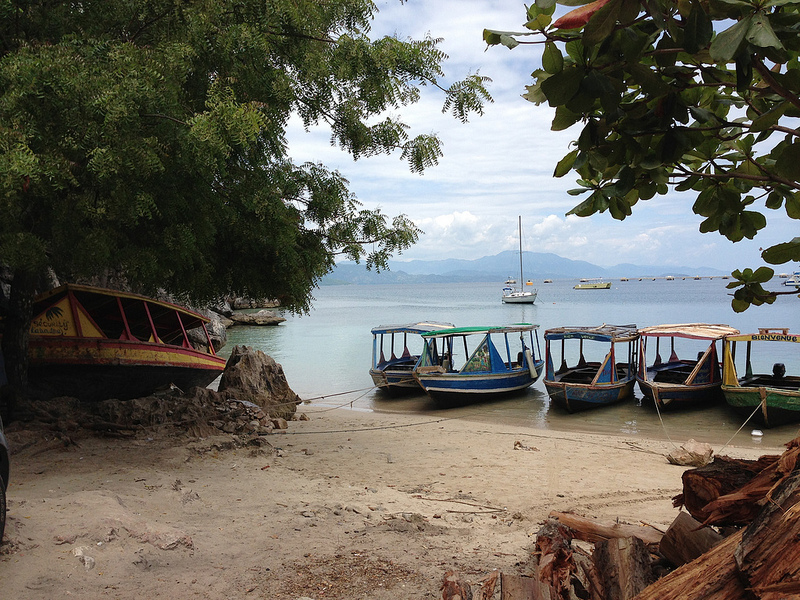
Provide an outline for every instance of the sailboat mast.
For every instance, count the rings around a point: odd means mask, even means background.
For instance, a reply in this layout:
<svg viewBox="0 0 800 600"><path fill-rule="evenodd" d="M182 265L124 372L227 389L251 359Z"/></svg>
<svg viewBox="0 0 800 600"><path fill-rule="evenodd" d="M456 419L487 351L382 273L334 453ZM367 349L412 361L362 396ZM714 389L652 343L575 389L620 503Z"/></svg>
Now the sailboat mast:
<svg viewBox="0 0 800 600"><path fill-rule="evenodd" d="M519 286L520 290L522 290L523 280L523 270L522 247L522 234L521 215L517 218L519 218L519 261L520 265Z"/></svg>

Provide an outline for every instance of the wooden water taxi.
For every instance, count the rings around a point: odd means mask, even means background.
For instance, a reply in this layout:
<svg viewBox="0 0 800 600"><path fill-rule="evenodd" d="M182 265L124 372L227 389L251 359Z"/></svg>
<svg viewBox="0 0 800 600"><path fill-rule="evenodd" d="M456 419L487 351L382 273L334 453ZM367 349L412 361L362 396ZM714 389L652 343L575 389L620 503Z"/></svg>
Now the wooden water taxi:
<svg viewBox="0 0 800 600"><path fill-rule="evenodd" d="M800 377L797 358L800 347L800 335L790 333L788 328L761 328L757 334L730 335L725 338L723 346L723 375L722 392L728 405L742 415L753 418L756 422L766 427L770 427L800 421ZM771 373L764 369L758 374L753 367L755 359L753 350L768 345L790 350L793 361L777 362L772 365ZM744 356L739 356L737 361L737 344L745 345ZM786 375L786 363L789 363L793 374ZM782 354L773 351L773 356Z"/></svg>
<svg viewBox="0 0 800 600"><path fill-rule="evenodd" d="M597 279L580 279L581 282L575 285L573 289L579 290L598 289L611 289L611 282L604 281L599 278Z"/></svg>
<svg viewBox="0 0 800 600"><path fill-rule="evenodd" d="M727 325L698 323L651 326L640 329L640 348L637 379L641 393L661 410L679 408L702 403L722 401L721 385L722 381L720 357L717 345L725 336L739 334L738 330ZM669 341L668 358L665 362L661 356L661 340Z"/></svg>
<svg viewBox="0 0 800 600"><path fill-rule="evenodd" d="M546 347L546 365L544 384L552 402L571 412L604 406L633 397L633 390L636 379L636 365L639 334L636 325L603 325L596 327L561 327L547 330L544 335ZM557 348L561 366L555 369ZM568 355L575 362L568 366ZM596 355L599 360L592 360Z"/></svg>
<svg viewBox="0 0 800 600"><path fill-rule="evenodd" d="M521 323L495 327L460 327L422 334L426 345L413 373L421 387L433 397L459 401L475 401L523 390L531 385L541 376L544 364L539 347L538 324Z"/></svg>
<svg viewBox="0 0 800 600"><path fill-rule="evenodd" d="M172 303L157 300L136 294L89 286L66 284L38 296L35 301L29 341L29 385L33 395L43 397L70 396L86 400L127 399L145 396L162 387L172 384L185 391L194 386L207 386L224 371L226 360L216 355L205 325L208 319L197 313ZM194 348L188 332L192 329L202 332L203 349Z"/></svg>
<svg viewBox="0 0 800 600"><path fill-rule="evenodd" d="M414 391L420 391L420 385L411 373L420 356L423 344L420 335L428 332L452 328L454 324L429 321L397 325L388 325L376 327L371 330L373 338L371 377L374 384L382 391L392 394ZM414 350L409 350L409 342Z"/></svg>

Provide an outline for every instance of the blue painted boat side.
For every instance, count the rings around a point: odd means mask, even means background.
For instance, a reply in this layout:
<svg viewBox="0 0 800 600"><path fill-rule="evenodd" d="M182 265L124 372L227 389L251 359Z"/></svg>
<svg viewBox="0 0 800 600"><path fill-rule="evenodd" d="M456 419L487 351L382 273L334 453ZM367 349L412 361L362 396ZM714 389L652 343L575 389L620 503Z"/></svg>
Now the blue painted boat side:
<svg viewBox="0 0 800 600"><path fill-rule="evenodd" d="M511 370L505 373L437 373L423 374L417 373L416 377L423 389L432 395L441 394L469 394L485 396L522 390L530 386L538 379L531 376L528 368ZM543 361L535 361L537 374L542 372Z"/></svg>
<svg viewBox="0 0 800 600"><path fill-rule="evenodd" d="M567 384L548 381L544 381L549 396L554 403L572 412L596 408L619 402L628 398L632 397L635 380L632 378L606 385Z"/></svg>

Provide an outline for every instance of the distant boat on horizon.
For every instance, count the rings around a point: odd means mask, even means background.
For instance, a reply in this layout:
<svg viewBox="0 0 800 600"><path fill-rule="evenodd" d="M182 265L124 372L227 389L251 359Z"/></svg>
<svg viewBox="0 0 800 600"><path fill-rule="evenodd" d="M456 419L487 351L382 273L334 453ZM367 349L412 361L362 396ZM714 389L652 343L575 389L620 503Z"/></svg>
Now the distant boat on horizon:
<svg viewBox="0 0 800 600"><path fill-rule="evenodd" d="M593 279L581 279L579 284L576 284L573 289L579 290L592 289L611 289L611 282L607 282L602 280L602 278L595 278Z"/></svg>
<svg viewBox="0 0 800 600"><path fill-rule="evenodd" d="M517 282L510 278L506 282L506 287L503 288L502 299L502 303L525 304L534 304L539 290L527 291L523 290L521 285L516 289L508 286ZM519 282L523 281L523 262L522 239L522 225L521 216L519 216ZM527 285L533 285L529 279Z"/></svg>

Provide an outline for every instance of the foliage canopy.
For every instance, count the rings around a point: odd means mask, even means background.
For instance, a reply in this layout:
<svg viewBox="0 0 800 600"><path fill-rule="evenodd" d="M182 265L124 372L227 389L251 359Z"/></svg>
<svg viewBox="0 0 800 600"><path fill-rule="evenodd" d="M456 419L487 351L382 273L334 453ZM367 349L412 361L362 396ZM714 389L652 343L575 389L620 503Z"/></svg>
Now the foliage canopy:
<svg viewBox="0 0 800 600"><path fill-rule="evenodd" d="M580 123L581 129L573 149L554 167L557 178L575 171L579 187L569 193L583 198L568 214L586 216L608 210L615 219L624 220L637 202L673 190L697 193L693 211L703 217L701 232L718 232L734 242L753 237L767 225L766 211L779 211L792 219L800 219L800 66L800 1L780 0L599 0L572 10L553 22L556 0L539 0L527 9L526 32L483 31L488 45L543 44L542 67L534 71L525 99L555 108L552 130L563 130ZM775 272L770 268L735 270L733 309L740 312L750 306L773 302L777 294L761 288ZM764 250L761 257L771 265L800 260L800 236ZM572 6L583 3L567 0L559 3Z"/></svg>
<svg viewBox="0 0 800 600"><path fill-rule="evenodd" d="M344 177L320 164L293 164L285 136L290 117L297 115L306 126L328 124L332 142L358 158L397 151L417 173L436 163L442 151L435 135L410 136L407 125L389 113L419 100L423 86L438 88L444 94L444 109L463 121L490 99L479 74L445 87L439 40L369 39L369 29L377 8L370 0L83 0L0 0L0 213L0 264L37 274L49 268L65 279L115 272L144 292L162 289L197 302L229 294L278 298L288 309L307 310L314 285L340 254L383 269L389 256L416 242L419 231L404 215L390 219L378 209L365 210L352 194Z"/></svg>

